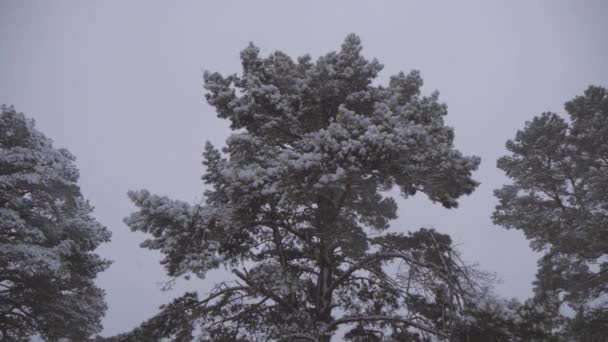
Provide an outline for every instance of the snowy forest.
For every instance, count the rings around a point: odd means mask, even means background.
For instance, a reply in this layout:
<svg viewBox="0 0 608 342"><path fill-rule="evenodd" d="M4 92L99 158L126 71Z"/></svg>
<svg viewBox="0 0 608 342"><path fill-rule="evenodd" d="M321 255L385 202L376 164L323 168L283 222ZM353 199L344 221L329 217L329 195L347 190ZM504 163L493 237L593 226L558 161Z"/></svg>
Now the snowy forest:
<svg viewBox="0 0 608 342"><path fill-rule="evenodd" d="M82 184L78 156L41 128L34 116L9 102L1 106L0 123L0 341L115 342L177 341L182 342L390 342L608 342L608 90L605 84L590 84L555 105L562 110L529 113L509 132L499 159L487 160L460 146L445 100L422 80L425 70L398 71L381 78L382 71L393 67L367 55L361 37L351 32L330 53L294 55L250 42L244 48L221 46L239 57L240 69L203 70L201 99L213 109L215 120L225 123L231 132L213 143L201 133L200 158L198 197L193 201L162 193L142 175L142 182L126 184L100 174L104 182L119 182L133 209L121 218L124 227L110 226L97 216L98 204L89 200L87 187ZM438 227L428 222L414 229L401 225L398 217L418 215L402 203L416 199L445 212L463 211L460 202L485 190L476 172L484 165L498 170L506 181L492 188L492 212L479 209L475 215L484 215L496 226L489 229L517 232L537 258L529 295L516 298L500 291L501 271L484 267L484 260L472 260L466 250L471 245L446 233L459 227ZM166 278L159 287L172 298L127 331L104 333L104 318L115 303L107 299L107 290L99 279L121 256L101 251L117 238L116 230L143 237L139 246L157 256ZM172 163L171 154L150 152L161 163ZM179 176L166 174L168 187ZM139 305L123 297L123 305ZM99 145L112 139L111 131ZM121 161L121 168L136 167ZM187 291L175 284L190 284Z"/></svg>

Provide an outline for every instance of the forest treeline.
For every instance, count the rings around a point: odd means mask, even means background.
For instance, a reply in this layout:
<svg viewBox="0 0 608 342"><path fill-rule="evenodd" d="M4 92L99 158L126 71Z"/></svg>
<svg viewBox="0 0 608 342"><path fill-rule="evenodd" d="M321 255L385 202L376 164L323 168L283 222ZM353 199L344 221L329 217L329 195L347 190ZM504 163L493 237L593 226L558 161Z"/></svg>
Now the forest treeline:
<svg viewBox="0 0 608 342"><path fill-rule="evenodd" d="M463 261L450 236L428 228L407 232L388 228L398 212L397 203L386 191L397 188L405 199L419 193L448 210L457 210L459 197L473 193L479 184L472 175L481 161L454 148L454 130L443 123L448 109L436 93L421 94L422 79L418 71L393 75L385 86L374 82L383 65L362 55L358 36L349 34L339 50L314 59L307 55L294 59L279 51L263 57L252 43L241 52L242 74L204 73L205 97L221 119L228 120L233 131L221 149L208 143L204 147L204 201L192 204L141 190L127 192L138 210L123 220L130 229L148 234L141 247L162 252L162 264L170 277L204 277L209 270L226 269L226 277L208 293L186 293L160 308L157 314L132 331L113 337L100 338L101 320L107 307L103 291L94 284L95 277L112 263L95 254L96 247L110 240L110 231L94 218L91 204L81 195L74 155L57 147L23 114L5 105L0 116L0 341L28 341L33 335L49 341L347 341L439 341L462 342L514 341L605 342L608 330L608 91L593 85L564 105L567 118L551 112L535 116L505 144L509 152L496 163L511 181L493 193L499 201L491 217L497 226L523 231L533 250L541 253L531 299L522 300L503 298L494 292L491 274Z"/></svg>

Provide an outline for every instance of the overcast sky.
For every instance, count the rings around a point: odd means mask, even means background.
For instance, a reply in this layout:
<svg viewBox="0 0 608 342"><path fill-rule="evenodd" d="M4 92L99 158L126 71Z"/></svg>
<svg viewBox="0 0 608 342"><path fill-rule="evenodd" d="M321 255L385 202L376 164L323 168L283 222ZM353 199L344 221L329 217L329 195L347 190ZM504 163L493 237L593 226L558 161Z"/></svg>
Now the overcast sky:
<svg viewBox="0 0 608 342"><path fill-rule="evenodd" d="M493 226L490 219L495 202L491 191L508 181L496 167L496 159L505 153L504 145L526 121L546 110L563 114L563 104L592 84L608 86L608 1L509 1L491 2L285 1L3 1L0 5L0 103L13 104L18 110L35 119L38 128L55 141L56 147L66 147L76 155L84 195L96 206L95 216L114 233L112 241L98 250L115 264L98 278L97 284L106 290L109 307L104 322L104 336L127 331L157 312L157 307L188 289L204 290L223 274L211 273L205 281L179 281L172 291L162 292L159 283L167 281L157 255L137 247L145 236L130 232L121 219L135 210L126 197L127 190L143 188L178 199L193 201L201 198L201 150L206 139L220 146L229 134L228 127L203 100L202 71L240 72L239 52L250 41L261 47L263 55L279 49L294 57L307 53L315 57L338 48L347 34L354 31L362 38L365 56L378 58L385 66L379 81L383 83L397 71L421 70L426 94L438 89L449 108L447 123L455 128L457 149L483 158L475 178L483 184L472 195L461 200L460 209L448 210L435 206L422 196L400 202L399 218L392 223L395 230L411 230L430 225L453 236L467 261L476 262L502 279L496 289L502 296L529 297L537 256L531 252L522 234Z"/></svg>

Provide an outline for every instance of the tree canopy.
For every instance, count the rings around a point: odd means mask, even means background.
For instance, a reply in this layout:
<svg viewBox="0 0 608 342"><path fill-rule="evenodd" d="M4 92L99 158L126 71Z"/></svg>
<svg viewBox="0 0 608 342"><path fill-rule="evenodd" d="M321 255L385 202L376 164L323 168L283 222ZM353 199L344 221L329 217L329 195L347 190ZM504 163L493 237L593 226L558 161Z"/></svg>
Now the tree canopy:
<svg viewBox="0 0 608 342"><path fill-rule="evenodd" d="M560 303L565 302L576 311L576 316L569 328L570 340L599 341L608 329L608 227L608 93L604 87L590 86L585 93L564 104L570 118L565 119L554 113L544 113L527 123L524 129L517 132L515 139L506 142L510 154L498 160L498 165L514 182L494 192L499 201L493 216L494 222L507 228L521 230L530 241L533 249L545 253L540 260L535 287L536 295L546 301L556 298Z"/></svg>
<svg viewBox="0 0 608 342"><path fill-rule="evenodd" d="M105 311L104 292L93 284L96 274L104 269L110 264L92 252L100 243L109 241L111 233L91 216L92 207L83 197L77 184L79 174L74 162L75 158L68 150L53 148L52 142L34 127L34 122L12 108L3 106L0 118L0 340L5 341L28 341L30 336L36 335L49 340L85 341L91 334L101 331L100 321Z"/></svg>
<svg viewBox="0 0 608 342"><path fill-rule="evenodd" d="M497 300L484 288L484 274L462 262L449 236L428 228L406 233L388 232L389 222L397 216L397 204L386 192L397 187L404 198L420 193L446 208L456 208L458 198L471 193L478 184L471 176L479 164L479 158L462 154L453 147L454 131L443 123L447 108L433 92L429 97L421 94L422 79L417 71L393 75L386 87L373 84L383 65L363 57L359 37L349 34L338 52L331 52L313 61L309 55L294 60L280 51L263 58L252 43L241 52L242 74L223 76L209 71L204 74L207 101L221 118L229 120L234 131L221 150L207 142L204 152L204 182L208 185L203 204L190 204L141 190L128 193L139 210L124 220L132 230L149 234L142 247L161 251L167 274L174 277L195 275L203 279L209 270L224 268L230 270L233 278L217 283L211 292L199 298L198 293L187 293L162 308L160 313L130 333L114 338L120 341L145 341L166 338L189 342L196 335L199 341L328 341L341 328L347 341L429 341L439 339L472 341L471 336L491 336L504 333L503 326L519 326L527 314L520 303ZM518 333L498 335L496 341L507 341ZM502 326L492 323L484 317L500 317ZM531 322L527 330L539 329Z"/></svg>

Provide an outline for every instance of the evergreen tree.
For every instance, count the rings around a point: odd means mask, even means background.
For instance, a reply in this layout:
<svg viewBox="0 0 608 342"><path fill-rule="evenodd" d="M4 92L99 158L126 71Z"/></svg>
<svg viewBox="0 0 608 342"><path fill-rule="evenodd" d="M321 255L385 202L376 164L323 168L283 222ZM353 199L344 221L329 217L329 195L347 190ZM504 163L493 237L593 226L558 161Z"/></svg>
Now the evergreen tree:
<svg viewBox="0 0 608 342"><path fill-rule="evenodd" d="M518 229L524 232L534 250L545 253L540 260L535 287L536 296L543 299L555 298L567 304L578 313L568 328L568 341L604 341L608 327L608 255L608 93L604 87L591 86L582 95L566 103L565 108L569 115L568 121L553 113L544 113L526 124L525 128L517 133L515 139L506 142L510 154L499 159L498 165L514 182L494 192L500 201L493 216L495 223L510 229Z"/></svg>
<svg viewBox="0 0 608 342"><path fill-rule="evenodd" d="M91 334L101 331L100 320L105 311L104 292L95 286L93 281L97 273L105 269L109 263L91 252L101 243L108 241L111 233L91 216L92 207L82 196L77 183L79 175L74 163L75 157L67 150L53 148L52 142L34 127L34 122L12 108L2 106L0 118L0 341L29 341L29 336L38 335L47 340L85 341Z"/></svg>
<svg viewBox="0 0 608 342"><path fill-rule="evenodd" d="M443 123L448 108L438 100L438 94L421 96L422 79L417 71L392 76L387 87L371 84L383 67L375 60L369 61L360 54L361 46L358 36L349 35L338 52L327 53L314 63L308 55L294 61L280 51L261 59L258 48L251 44L241 52L242 76L205 72L206 99L221 118L229 120L234 131L221 151L207 142L204 153L205 181L209 186L203 204L191 204L152 194L145 190L128 193L139 210L124 220L131 229L152 235L141 246L161 251L167 274L174 277L195 275L203 279L207 271L223 267L230 270L233 278L219 283L204 297L189 292L163 307L160 313L130 333L114 338L121 341L154 341L163 338L189 342L197 334L200 341L329 341L338 328L344 328L346 341L377 341L389 339L405 341L455 340L466 305L471 306L479 289L479 272L462 263L448 236L427 228L412 233L388 233L389 222L397 216L397 204L385 191L398 186L404 198L420 193L447 208L456 208L458 197L471 193L479 183L470 178L480 159L463 155L453 147L454 131Z"/></svg>

